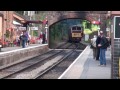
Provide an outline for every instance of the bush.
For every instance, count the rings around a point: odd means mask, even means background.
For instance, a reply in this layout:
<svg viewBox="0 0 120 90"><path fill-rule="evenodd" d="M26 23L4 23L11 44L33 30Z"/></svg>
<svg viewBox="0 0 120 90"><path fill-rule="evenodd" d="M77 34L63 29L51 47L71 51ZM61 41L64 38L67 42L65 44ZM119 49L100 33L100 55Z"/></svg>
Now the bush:
<svg viewBox="0 0 120 90"><path fill-rule="evenodd" d="M3 48L4 47L7 46L7 42L3 41L0 39L0 46L1 44Z"/></svg>
<svg viewBox="0 0 120 90"><path fill-rule="evenodd" d="M35 40L33 39L31 39L30 42L31 44L35 44Z"/></svg>

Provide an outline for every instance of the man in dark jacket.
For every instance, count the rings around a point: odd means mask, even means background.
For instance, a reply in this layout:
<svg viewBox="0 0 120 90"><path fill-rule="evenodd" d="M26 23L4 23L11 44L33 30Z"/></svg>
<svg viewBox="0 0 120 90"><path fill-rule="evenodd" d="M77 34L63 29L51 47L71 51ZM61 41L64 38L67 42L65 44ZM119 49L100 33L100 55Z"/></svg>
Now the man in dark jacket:
<svg viewBox="0 0 120 90"><path fill-rule="evenodd" d="M22 48L25 48L26 47L26 43L27 37L25 34L26 34L24 31L22 37L21 35L22 43Z"/></svg>
<svg viewBox="0 0 120 90"><path fill-rule="evenodd" d="M98 47L98 43L99 45L101 41L101 35L103 32L104 31L100 31L100 35L97 37L96 42L97 54L96 53L97 57L96 55L96 60L99 60L100 52L100 47Z"/></svg>
<svg viewBox="0 0 120 90"><path fill-rule="evenodd" d="M107 39L103 34L102 32L101 35L101 40L99 45L98 43L98 47L100 47L100 67L102 65L106 66L106 55L105 54L108 46L107 45L108 42Z"/></svg>
<svg viewBox="0 0 120 90"><path fill-rule="evenodd" d="M45 33L43 33L43 37L42 44L45 44Z"/></svg>

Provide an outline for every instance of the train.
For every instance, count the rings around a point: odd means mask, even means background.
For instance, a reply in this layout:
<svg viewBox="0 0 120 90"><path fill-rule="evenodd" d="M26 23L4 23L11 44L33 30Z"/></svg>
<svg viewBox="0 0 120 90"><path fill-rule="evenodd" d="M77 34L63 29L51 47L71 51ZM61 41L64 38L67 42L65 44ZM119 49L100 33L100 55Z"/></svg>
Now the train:
<svg viewBox="0 0 120 90"><path fill-rule="evenodd" d="M68 41L71 43L79 43L83 37L84 35L83 26L76 25L72 25L74 26L71 26L68 32L68 39L69 37Z"/></svg>

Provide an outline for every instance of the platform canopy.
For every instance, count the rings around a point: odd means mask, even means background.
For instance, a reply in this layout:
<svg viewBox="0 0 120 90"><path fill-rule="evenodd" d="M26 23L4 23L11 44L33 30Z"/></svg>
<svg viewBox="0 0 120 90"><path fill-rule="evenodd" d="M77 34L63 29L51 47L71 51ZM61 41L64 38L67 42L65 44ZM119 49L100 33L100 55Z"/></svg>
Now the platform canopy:
<svg viewBox="0 0 120 90"><path fill-rule="evenodd" d="M41 24L43 22L41 21L31 20L27 20L26 23L32 23Z"/></svg>
<svg viewBox="0 0 120 90"><path fill-rule="evenodd" d="M23 25L21 24L20 23L15 21L16 20L13 20L13 24L16 25Z"/></svg>

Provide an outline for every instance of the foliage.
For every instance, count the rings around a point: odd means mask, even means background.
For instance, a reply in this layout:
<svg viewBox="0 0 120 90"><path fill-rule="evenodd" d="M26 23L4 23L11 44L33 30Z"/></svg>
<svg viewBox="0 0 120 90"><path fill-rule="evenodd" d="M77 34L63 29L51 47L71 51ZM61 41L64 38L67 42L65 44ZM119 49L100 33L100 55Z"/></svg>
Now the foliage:
<svg viewBox="0 0 120 90"><path fill-rule="evenodd" d="M85 20L83 20L82 25L84 29L84 34L90 34L96 31L98 31L98 28L101 26L93 24Z"/></svg>
<svg viewBox="0 0 120 90"><path fill-rule="evenodd" d="M91 34L93 32L89 29L84 29L84 34Z"/></svg>
<svg viewBox="0 0 120 90"><path fill-rule="evenodd" d="M6 30L6 38L9 38L10 34L10 31L8 30Z"/></svg>
<svg viewBox="0 0 120 90"><path fill-rule="evenodd" d="M38 31L36 30L31 30L30 33L30 35L38 37Z"/></svg>
<svg viewBox="0 0 120 90"><path fill-rule="evenodd" d="M92 30L93 32L98 30L98 25L96 25L92 24Z"/></svg>
<svg viewBox="0 0 120 90"><path fill-rule="evenodd" d="M33 36L38 36L38 31L34 30L33 32Z"/></svg>
<svg viewBox="0 0 120 90"><path fill-rule="evenodd" d="M52 27L50 31L52 41L53 40L63 40L66 36L67 38L67 33L68 27L67 23L64 21L60 21L62 22L57 23L54 25Z"/></svg>
<svg viewBox="0 0 120 90"><path fill-rule="evenodd" d="M111 20L109 19L106 20L106 24L109 28L111 24Z"/></svg>
<svg viewBox="0 0 120 90"><path fill-rule="evenodd" d="M2 45L2 47L7 46L8 43L7 42L0 39L0 45Z"/></svg>
<svg viewBox="0 0 120 90"><path fill-rule="evenodd" d="M31 44L35 44L36 40L32 38L30 41Z"/></svg>

